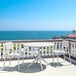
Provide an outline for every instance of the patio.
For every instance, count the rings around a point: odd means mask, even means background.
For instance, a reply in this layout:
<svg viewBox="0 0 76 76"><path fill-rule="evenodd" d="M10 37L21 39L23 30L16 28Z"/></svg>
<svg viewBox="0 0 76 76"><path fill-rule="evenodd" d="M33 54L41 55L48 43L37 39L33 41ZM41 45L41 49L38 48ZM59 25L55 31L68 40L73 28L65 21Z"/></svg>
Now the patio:
<svg viewBox="0 0 76 76"><path fill-rule="evenodd" d="M57 58L55 58L55 62L53 64L52 59L53 58L45 58L45 60L50 64L45 64L47 63L42 62L43 68L43 70L41 70L40 65L39 63L34 63L32 66L28 67L27 66L34 60L32 59L25 59L24 61L24 65L22 64L22 60L20 60L20 70L18 70L17 66L18 68L18 61L16 60L12 60L10 67L9 65L9 61L6 61L6 65L5 69L1 68L3 67L3 61L0 61L0 76L43 76L41 75L46 76L73 76L71 75L76 76L76 66L66 61L61 58L59 58L59 63L58 67L56 63L57 62Z"/></svg>

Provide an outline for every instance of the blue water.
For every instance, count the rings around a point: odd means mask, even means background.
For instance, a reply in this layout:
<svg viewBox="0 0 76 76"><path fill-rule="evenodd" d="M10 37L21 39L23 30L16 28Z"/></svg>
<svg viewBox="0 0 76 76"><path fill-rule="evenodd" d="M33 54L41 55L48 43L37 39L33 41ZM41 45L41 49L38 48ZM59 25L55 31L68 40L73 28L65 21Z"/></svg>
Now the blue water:
<svg viewBox="0 0 76 76"><path fill-rule="evenodd" d="M26 40L39 39L50 39L54 36L59 36L66 35L72 32L70 31L0 31L0 40Z"/></svg>

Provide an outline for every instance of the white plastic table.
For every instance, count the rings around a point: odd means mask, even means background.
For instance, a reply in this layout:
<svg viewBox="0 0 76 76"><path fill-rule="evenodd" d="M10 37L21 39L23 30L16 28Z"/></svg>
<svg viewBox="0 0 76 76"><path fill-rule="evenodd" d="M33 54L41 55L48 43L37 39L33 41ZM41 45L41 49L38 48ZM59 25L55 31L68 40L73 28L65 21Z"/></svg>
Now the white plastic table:
<svg viewBox="0 0 76 76"><path fill-rule="evenodd" d="M36 49L37 53L38 51L37 56L34 61L30 64L29 64L28 68L29 67L36 61L37 63L39 61L40 62L41 70L43 70L43 66L42 65L41 60L45 62L46 63L47 63L42 57L40 53L40 48L43 47L51 47L52 46L53 48L54 44L55 43L47 42L33 42L29 43L26 43L25 46L30 47L34 47L39 49Z"/></svg>

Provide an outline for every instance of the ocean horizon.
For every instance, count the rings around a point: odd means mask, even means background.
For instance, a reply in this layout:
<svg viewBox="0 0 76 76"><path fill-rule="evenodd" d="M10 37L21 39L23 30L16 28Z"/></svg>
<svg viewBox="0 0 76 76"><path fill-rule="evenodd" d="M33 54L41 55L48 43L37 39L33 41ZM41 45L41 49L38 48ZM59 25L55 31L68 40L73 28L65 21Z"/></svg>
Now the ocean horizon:
<svg viewBox="0 0 76 76"><path fill-rule="evenodd" d="M51 39L55 36L63 36L68 34L72 32L70 31L0 31L0 40L28 40L41 39Z"/></svg>

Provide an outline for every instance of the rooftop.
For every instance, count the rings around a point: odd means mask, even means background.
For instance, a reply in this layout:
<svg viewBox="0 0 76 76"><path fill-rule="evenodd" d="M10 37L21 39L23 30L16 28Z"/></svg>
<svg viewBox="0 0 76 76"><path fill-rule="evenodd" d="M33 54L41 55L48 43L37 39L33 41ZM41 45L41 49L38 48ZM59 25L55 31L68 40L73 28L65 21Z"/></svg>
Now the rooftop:
<svg viewBox="0 0 76 76"><path fill-rule="evenodd" d="M68 34L67 37L72 38L76 38L76 34Z"/></svg>
<svg viewBox="0 0 76 76"><path fill-rule="evenodd" d="M2 69L3 65L3 61L0 61L0 76L73 76L71 75L76 76L76 66L72 64L67 61L66 61L61 58L59 58L59 66L56 66L56 62L57 60L55 57L55 63L52 63L52 58L45 58L45 59L49 64L48 65L43 62L42 63L44 68L45 69L41 70L40 65L39 63L34 63L31 67L27 67L27 65L33 61L33 59L26 59L24 62L24 66L22 66L22 62L20 59L20 69L18 72L17 68L18 70L17 66L18 68L18 62L19 61L15 60L12 61L10 66L9 67L9 63L10 62L6 61L6 68L4 69Z"/></svg>

